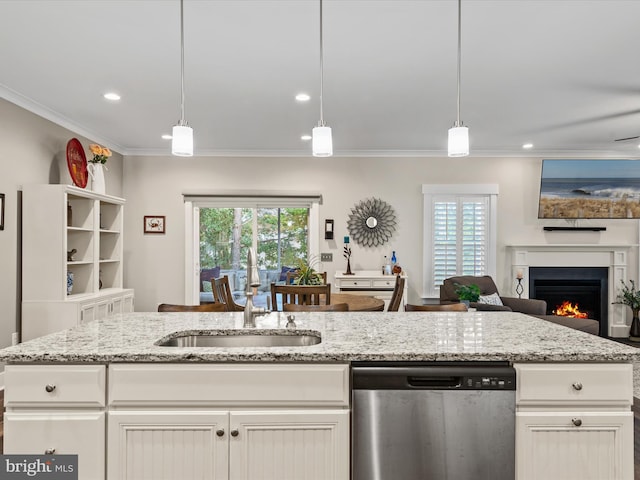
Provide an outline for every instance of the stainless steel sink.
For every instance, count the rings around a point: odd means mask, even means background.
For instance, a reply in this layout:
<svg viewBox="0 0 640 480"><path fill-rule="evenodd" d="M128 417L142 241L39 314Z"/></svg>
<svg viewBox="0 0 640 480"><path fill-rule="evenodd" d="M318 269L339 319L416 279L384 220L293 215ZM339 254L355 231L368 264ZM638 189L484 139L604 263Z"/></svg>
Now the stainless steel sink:
<svg viewBox="0 0 640 480"><path fill-rule="evenodd" d="M188 334L182 335L158 342L157 345L171 347L275 347L308 346L319 344L321 340L320 334L286 332L288 333L244 334L239 333L223 334L218 333L192 334Z"/></svg>

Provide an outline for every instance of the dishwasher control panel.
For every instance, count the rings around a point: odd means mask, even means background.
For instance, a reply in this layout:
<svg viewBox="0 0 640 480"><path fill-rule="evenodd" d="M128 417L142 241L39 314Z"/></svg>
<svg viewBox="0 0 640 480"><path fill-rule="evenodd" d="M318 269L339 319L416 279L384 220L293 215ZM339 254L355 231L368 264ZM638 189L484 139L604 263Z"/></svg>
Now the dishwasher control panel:
<svg viewBox="0 0 640 480"><path fill-rule="evenodd" d="M516 385L515 382L515 376L506 375L508 376L500 375L496 376L488 375L481 375L479 376L469 376L463 377L462 388L466 389L483 390L515 390Z"/></svg>

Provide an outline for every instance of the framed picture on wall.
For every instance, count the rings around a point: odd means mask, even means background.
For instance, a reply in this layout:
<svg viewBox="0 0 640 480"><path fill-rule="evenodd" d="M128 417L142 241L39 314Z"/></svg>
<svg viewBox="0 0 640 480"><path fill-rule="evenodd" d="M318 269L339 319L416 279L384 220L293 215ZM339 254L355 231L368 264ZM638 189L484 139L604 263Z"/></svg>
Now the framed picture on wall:
<svg viewBox="0 0 640 480"><path fill-rule="evenodd" d="M154 233L165 234L165 216L159 216L153 215L155 216L144 216L144 233Z"/></svg>
<svg viewBox="0 0 640 480"><path fill-rule="evenodd" d="M0 230L4 230L4 222L5 202L5 194L0 194Z"/></svg>

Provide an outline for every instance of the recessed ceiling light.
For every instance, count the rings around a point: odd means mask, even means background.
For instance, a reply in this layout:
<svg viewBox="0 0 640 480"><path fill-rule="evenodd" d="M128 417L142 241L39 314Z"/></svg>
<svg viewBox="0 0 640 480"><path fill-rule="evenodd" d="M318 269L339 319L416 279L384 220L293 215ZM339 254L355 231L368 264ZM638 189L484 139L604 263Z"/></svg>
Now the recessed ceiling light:
<svg viewBox="0 0 640 480"><path fill-rule="evenodd" d="M300 102L305 102L310 100L310 96L308 94L304 93L300 93L295 96L295 99Z"/></svg>
<svg viewBox="0 0 640 480"><path fill-rule="evenodd" d="M163 134L161 138L165 140L170 140L172 139L172 135L168 134Z"/></svg>
<svg viewBox="0 0 640 480"><path fill-rule="evenodd" d="M301 140L306 141L308 141L312 139L313 138L309 135L302 135L301 138Z"/></svg>
<svg viewBox="0 0 640 480"><path fill-rule="evenodd" d="M529 149L533 148L533 144L531 143L526 143L522 145L522 148L525 149Z"/></svg>
<svg viewBox="0 0 640 480"><path fill-rule="evenodd" d="M116 94L118 93L111 92L107 92L109 93L105 93L103 96L105 99L113 101L117 101L121 99L120 95Z"/></svg>

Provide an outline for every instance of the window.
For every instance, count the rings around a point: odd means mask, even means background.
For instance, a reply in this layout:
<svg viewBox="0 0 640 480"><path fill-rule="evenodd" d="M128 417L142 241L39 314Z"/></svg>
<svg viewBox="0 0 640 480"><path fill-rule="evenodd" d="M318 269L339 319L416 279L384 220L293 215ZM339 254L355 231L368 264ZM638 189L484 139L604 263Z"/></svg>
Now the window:
<svg viewBox="0 0 640 480"><path fill-rule="evenodd" d="M459 275L488 275L495 276L496 266L496 206L498 185L423 185L424 205L424 293L423 298L439 298L439 288L447 277Z"/></svg>
<svg viewBox="0 0 640 480"><path fill-rule="evenodd" d="M191 196L185 195L185 204L187 211L187 233L191 239L187 254L186 293L187 302L212 301L211 285L208 277L228 276L235 300L239 303L244 303L246 286L246 264L248 249L252 246L256 252L261 283L254 298L255 305L265 306L270 293L270 283L279 281L283 267L296 267L299 260L318 252L318 212L319 196L237 196L233 195Z"/></svg>

